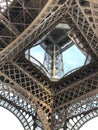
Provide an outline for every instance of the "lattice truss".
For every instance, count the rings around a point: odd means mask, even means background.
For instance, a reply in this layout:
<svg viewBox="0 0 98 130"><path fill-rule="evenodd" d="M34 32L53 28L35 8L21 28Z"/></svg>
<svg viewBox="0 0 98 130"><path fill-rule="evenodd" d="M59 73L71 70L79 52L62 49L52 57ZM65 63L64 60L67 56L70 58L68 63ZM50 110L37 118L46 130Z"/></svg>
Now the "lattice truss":
<svg viewBox="0 0 98 130"><path fill-rule="evenodd" d="M47 0L13 0L4 0L6 6L0 6L0 70L0 106L4 107L12 112L20 121L22 123L25 130L33 130L37 129L52 130L78 130L85 123L98 115L98 67L97 63L98 49L98 1L96 0ZM72 38L76 45L84 52L91 56L91 62L78 70L56 82L51 81L47 76L43 74L41 70L28 60L24 57L24 52L33 45L43 36L54 29L58 23L62 23L66 23L71 27L70 31L68 35Z"/></svg>

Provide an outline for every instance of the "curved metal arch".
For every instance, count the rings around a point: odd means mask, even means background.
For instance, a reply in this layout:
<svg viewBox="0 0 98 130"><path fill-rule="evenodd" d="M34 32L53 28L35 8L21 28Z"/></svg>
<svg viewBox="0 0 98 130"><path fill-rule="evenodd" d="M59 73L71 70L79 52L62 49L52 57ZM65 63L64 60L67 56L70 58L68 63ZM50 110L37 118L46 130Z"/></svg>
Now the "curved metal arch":
<svg viewBox="0 0 98 130"><path fill-rule="evenodd" d="M38 114L37 109L35 105L30 103L31 102L27 101L23 95L21 97L21 95L18 91L18 93L7 84L8 85L7 87L5 83L3 87L1 85L0 88L0 106L4 107L10 111L18 118L25 129L26 130L33 130L33 128L36 121L36 125L37 129L38 127L43 130L43 127L41 122L39 118L40 118Z"/></svg>
<svg viewBox="0 0 98 130"><path fill-rule="evenodd" d="M20 111L16 108L4 100L1 100L0 98L0 106L11 112L20 122L24 129L26 130L30 129L30 127L25 117L22 113L21 111Z"/></svg>
<svg viewBox="0 0 98 130"><path fill-rule="evenodd" d="M68 107L68 112L67 110L68 116L69 118L75 116L86 112L87 111L94 110L92 109L97 109L98 107L98 101L97 103L98 99L98 94L95 94L95 95L85 98L85 99L78 102L74 104L70 104L72 105Z"/></svg>
<svg viewBox="0 0 98 130"><path fill-rule="evenodd" d="M32 108L36 109L37 107L36 108L37 104L36 106L32 100L32 102L28 100L30 99L26 98L25 94L24 96L23 93L19 92L17 89L13 88L11 84L9 83L5 83L5 80L4 82L0 81L0 96L2 96L9 100L13 102L17 105L23 107L24 104L22 103L25 102L28 106L28 103L31 107ZM27 108L29 107L25 105ZM14 99L15 97L15 101Z"/></svg>
<svg viewBox="0 0 98 130"><path fill-rule="evenodd" d="M85 124L92 119L98 116L98 108L97 110L89 112L88 114L82 115L81 115L79 120L77 120L77 121L74 125L70 130L78 130ZM76 118L77 119L80 117Z"/></svg>
<svg viewBox="0 0 98 130"><path fill-rule="evenodd" d="M5 89L4 86L5 85L7 85L6 91L8 89L11 93L13 89L14 94L15 92L17 96L18 93L20 96L21 97L28 103L34 107L34 105L38 107L37 108L36 112L43 126L43 130L44 129L50 130L50 125L47 118L47 114L46 116L43 110L42 111L42 106L38 106L38 102L37 102L36 98L34 98L32 94L31 94L27 91L19 86L19 85L15 83L11 80L5 75L2 73L0 73L1 80L0 78L1 81L0 82L3 86L1 88L3 87L3 91ZM7 94L6 98L8 96ZM31 110L30 107L29 110ZM13 100L12 101L13 103Z"/></svg>
<svg viewBox="0 0 98 130"><path fill-rule="evenodd" d="M14 59L19 52L23 50L25 48L31 44L31 40L33 44L33 41L36 39L41 35L42 35L43 32L47 32L45 31L49 28L56 22L65 14L65 9L66 11L68 10L70 5L72 2L72 0L71 1L69 0L64 1L62 5L62 1L61 3L60 0L48 0L48 1L42 10L39 14L34 20L20 35L12 42L5 48L0 52L0 58L1 58L0 62L4 61L10 58L12 59ZM12 58L11 57L12 55Z"/></svg>
<svg viewBox="0 0 98 130"><path fill-rule="evenodd" d="M46 114L44 113L43 106L42 104L39 104L39 100L31 93L16 83L11 79L7 76L1 72L0 73L0 83L4 83L2 84L4 89L4 84L5 84L9 85L6 87L8 88L8 86L9 86L10 90L9 88L10 92L13 88L13 92L14 90L17 96L17 93L23 97L24 100L25 98L25 101L31 105L33 104L33 105L37 106L37 108L36 112L40 120L43 125L43 128L49 130L50 130L50 123L48 122L48 118Z"/></svg>
<svg viewBox="0 0 98 130"><path fill-rule="evenodd" d="M98 101L97 103L98 99L98 94L95 95L87 98L84 98L86 99L80 101L75 104L72 104L68 106L68 108L57 111L54 115L54 120L53 125L54 125L56 129L64 130L68 129L66 130L79 130L75 128L73 128L75 125L76 123L76 127L80 125L79 124L83 121L80 121L84 119L84 121L86 120L82 117L85 117L86 113L90 113L91 115L91 112L95 114L96 113L98 114ZM80 122L80 123L78 122L79 120ZM96 110L97 112L95 112Z"/></svg>
<svg viewBox="0 0 98 130"><path fill-rule="evenodd" d="M34 20L28 27L29 28L27 28L18 36L18 41L19 39L18 44L20 40L20 36L21 37L23 37L21 39L23 39L30 36L31 37L30 35L32 35L32 30L31 32L32 28L35 32L37 27L38 28L39 28L43 22L43 19L40 18L43 18L46 14L46 18L48 16L51 11L51 10L49 9L54 8L50 6L53 4L58 2L51 0L49 0L46 4L42 10L39 14ZM1 57L5 49L9 49L7 48L11 47L13 46L15 49L15 46L12 45L13 43L14 45L17 40L17 39L16 37L15 42L14 40L11 44L10 42L10 45L6 46L8 47L4 49L3 49L1 53L2 53L1 55L0 53ZM39 26L38 24L39 22ZM23 36L24 35L26 36Z"/></svg>

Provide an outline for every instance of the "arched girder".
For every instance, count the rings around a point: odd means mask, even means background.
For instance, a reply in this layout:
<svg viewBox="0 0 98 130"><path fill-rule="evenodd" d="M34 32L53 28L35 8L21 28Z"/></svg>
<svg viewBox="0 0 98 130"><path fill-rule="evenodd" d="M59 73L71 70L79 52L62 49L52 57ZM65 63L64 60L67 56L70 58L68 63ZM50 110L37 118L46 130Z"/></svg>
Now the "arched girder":
<svg viewBox="0 0 98 130"><path fill-rule="evenodd" d="M14 40L15 40L17 36L24 31L35 18L39 13L40 12L47 1L48 0L44 0L42 3L41 0L36 2L31 0L25 1L27 0L8 0L6 1L1 1L0 4L0 40L2 44L0 44L0 48L4 49L4 48Z"/></svg>
<svg viewBox="0 0 98 130"><path fill-rule="evenodd" d="M74 117L68 121L67 126L68 130L78 130L89 121L94 118L98 116L98 109L96 110L94 110L88 113L87 113L84 115L81 114L81 115Z"/></svg>
<svg viewBox="0 0 98 130"><path fill-rule="evenodd" d="M55 22L56 25L56 22L65 14L65 10L67 12L68 8L69 10L70 5L72 2L72 0L70 1L68 0L62 3L61 5L59 0L58 1L54 0L49 0L43 9L39 14L36 19L32 22L26 30L16 38L13 42L0 52L0 58L1 62L3 59L3 61L12 57L13 58L21 51L32 43L44 32L51 27Z"/></svg>
<svg viewBox="0 0 98 130"><path fill-rule="evenodd" d="M68 127L68 130L76 130L76 129L73 128L74 126L78 129L79 128L77 128L78 124L81 125L82 125L81 122L83 123L81 120L80 123L78 123L78 120L82 119L81 118L89 113L92 113L93 111L95 112L96 110L98 114L98 92L95 96L93 93L93 96L88 97L73 104L69 104L68 106L65 106L61 108L59 108L59 110L54 111L53 114L53 125L55 130L59 130L58 129L62 130L66 130ZM76 127L75 125L77 123Z"/></svg>
<svg viewBox="0 0 98 130"><path fill-rule="evenodd" d="M57 129L60 128L66 129L67 119L67 118L71 117L75 114L71 109L69 113L68 114L68 109L74 104L86 98L86 97L90 98L90 96L95 95L98 91L98 71L97 62L92 63L87 66L85 66L75 73L68 76L56 83L52 83L53 91L49 87L44 85L41 81L42 80L39 81L37 76L32 75L26 71L25 72L25 67L23 68L22 69L22 65L20 65L14 62L9 60L9 61L4 64L6 65L2 65L1 69L0 74L1 81L4 81L6 83L12 84L11 88L13 88L25 96L30 102L34 102L38 107L37 113L39 114L39 117L41 117L41 121L45 130ZM96 30L90 23L92 19L91 17L89 20L87 14L84 14L85 10L83 9L82 11L82 8L76 0L64 0L60 1L54 0L49 0L45 7L39 15L31 24L20 36L2 51L0 53L0 62L6 61L6 60L10 59L14 59L19 53L19 52L23 50L24 51L27 47L27 50L30 44L36 40L45 32L49 31L48 29L54 25L55 24L56 25L58 20L64 15L68 14L68 16L70 15L69 19L72 18L71 20L77 26L78 30L80 30L82 35L85 39L85 41L87 41L86 45L88 46L89 45L92 49L92 53L94 52L97 56L98 54L98 50L97 43L98 39L96 35ZM73 106L74 110L78 110L79 108L80 107L75 108ZM80 110L76 115L82 112L84 111ZM92 13L94 13L95 7L94 7L92 11ZM83 117L79 117L77 121ZM91 5L93 3L89 0ZM70 6L72 3L72 7ZM51 124L55 124L55 126L53 125ZM97 22L96 25L97 27Z"/></svg>
<svg viewBox="0 0 98 130"><path fill-rule="evenodd" d="M44 108L43 104L42 106L39 106L38 102L40 101L36 100L36 98L34 98L34 96L27 91L22 88L19 87L19 85L13 84L15 83L11 80L5 75L0 73L0 77L1 81L0 80L1 86L0 85L1 89L1 90L5 91L8 90L6 91L11 90L10 91L13 90L15 91L13 92L17 94L20 93L20 95L24 95L22 97L24 96L25 97L25 101L28 102L30 102L30 105L32 105L32 103L36 105L34 106L37 106L36 113L37 111L38 116L40 119L43 125L43 127L45 130L47 130L45 129L50 130L50 125L47 119L45 118L47 118L43 110L43 106ZM10 87L11 86L11 89L9 89L9 88L7 85L7 90L6 88L5 90L6 84L8 85L8 83ZM10 94L8 93L6 93L5 96L9 98ZM12 100L13 103L13 98L11 98ZM12 93L13 91L11 93L11 94L13 97ZM0 94L1 96L2 94L3 93ZM2 88L3 85L3 90ZM20 101L21 103L21 98ZM47 110L46 108L45 111ZM23 105L22 103L21 105ZM29 109L31 109L30 107Z"/></svg>
<svg viewBox="0 0 98 130"><path fill-rule="evenodd" d="M22 112L21 113L18 109L13 106L11 105L13 104L10 104L6 101L0 98L0 106L6 109L15 115L21 123L25 130L31 129L30 128L30 127L28 123L25 118L26 115L23 115ZM6 118L6 117L5 116L5 118ZM22 118L22 119L21 120L21 118ZM6 122L5 121L5 123L6 123Z"/></svg>
<svg viewBox="0 0 98 130"><path fill-rule="evenodd" d="M84 3L83 7L80 5L79 0L78 1L77 0L75 0L77 2L70 8L70 10L68 11L68 13L70 16L72 20L74 22L78 29L79 29L80 32L81 32L81 35L83 35L84 38L85 38L86 41L87 41L87 43L92 48L92 51L96 54L96 56L98 56L98 42L97 41L98 41L98 37L97 37L97 28L95 28L96 25L95 24L93 20L91 23L89 19L89 14L87 14L85 12L86 7L89 10L89 9L93 11L93 10L91 9L92 7L89 7L89 5L85 5ZM90 17L91 19L94 19L92 18L92 14L90 14L91 16ZM90 5L91 3L94 4L93 2L90 2L90 3L88 2ZM98 6L98 3L96 3L96 7ZM83 2L86 3L86 1ZM87 13L89 13L89 11ZM85 6L87 6L85 7Z"/></svg>
<svg viewBox="0 0 98 130"><path fill-rule="evenodd" d="M35 106L33 103L34 102L31 102L18 92L11 87L11 85L1 82L0 83L0 106L1 106L12 112L20 121L24 128L24 129L28 130L28 129L32 130L34 126L33 127L34 122L37 123L36 121L38 121L39 124L36 124L37 126L42 128L43 130L40 120L36 114L37 110L36 104Z"/></svg>

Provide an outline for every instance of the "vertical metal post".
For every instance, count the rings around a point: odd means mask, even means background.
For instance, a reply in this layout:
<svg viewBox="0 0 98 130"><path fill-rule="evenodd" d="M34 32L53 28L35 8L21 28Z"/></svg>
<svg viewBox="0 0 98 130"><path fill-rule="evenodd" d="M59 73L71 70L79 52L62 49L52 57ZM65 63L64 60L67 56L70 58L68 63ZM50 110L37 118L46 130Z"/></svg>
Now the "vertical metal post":
<svg viewBox="0 0 98 130"><path fill-rule="evenodd" d="M54 45L53 54L53 58L52 63L53 61L52 66L52 77L55 77L56 75L56 45Z"/></svg>
<svg viewBox="0 0 98 130"><path fill-rule="evenodd" d="M54 44L50 47L52 48L47 48L47 52L45 54L44 60L43 64L50 74L50 78L55 79L61 78L64 74L64 69L63 60L62 53L59 47L60 46L58 46L55 44Z"/></svg>
<svg viewBox="0 0 98 130"><path fill-rule="evenodd" d="M28 49L28 58L30 61L30 49Z"/></svg>
<svg viewBox="0 0 98 130"><path fill-rule="evenodd" d="M61 57L62 67L62 72L64 76L64 64L63 59L63 55L61 53Z"/></svg>

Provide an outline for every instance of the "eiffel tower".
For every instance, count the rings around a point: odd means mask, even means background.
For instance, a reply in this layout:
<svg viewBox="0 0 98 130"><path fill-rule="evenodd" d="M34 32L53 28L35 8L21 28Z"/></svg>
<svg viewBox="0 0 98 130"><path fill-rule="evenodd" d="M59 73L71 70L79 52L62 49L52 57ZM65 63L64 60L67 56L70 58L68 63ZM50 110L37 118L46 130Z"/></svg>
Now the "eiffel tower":
<svg viewBox="0 0 98 130"><path fill-rule="evenodd" d="M98 85L98 48L98 0L1 0L0 3L0 106L5 108L12 112L21 122L25 130L79 130L86 122L95 117L98 116ZM58 67L53 66L54 62L51 62L52 67L50 69L52 74L53 68L54 70L52 76L54 76L52 80L41 69L27 58L26 59L25 52L28 51L35 46L40 42L40 46L48 53L46 54L51 54L55 49L50 48L56 45L60 48L55 51L57 51L60 49L60 53L63 51L62 48L65 44L64 51L70 48L73 44L79 48L83 54L91 57L90 63L86 64L72 72L68 75L62 77L57 80L54 80L56 73L55 68L58 72ZM52 61L55 59L56 56L54 52L52 56ZM69 28L63 26L62 30L59 24L68 26ZM56 31L58 26L61 33L58 31ZM57 62L62 63L61 60ZM50 49L47 51L48 47Z"/></svg>

